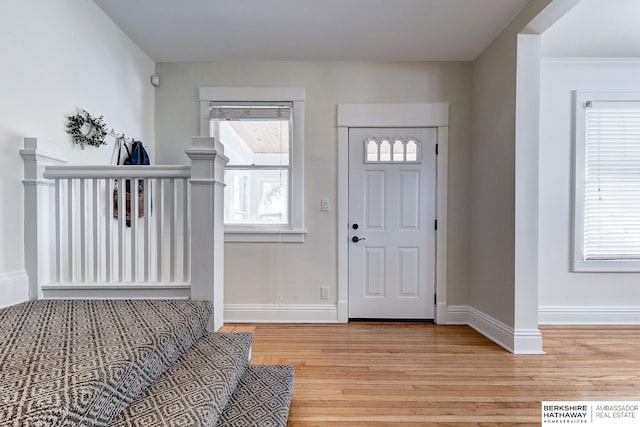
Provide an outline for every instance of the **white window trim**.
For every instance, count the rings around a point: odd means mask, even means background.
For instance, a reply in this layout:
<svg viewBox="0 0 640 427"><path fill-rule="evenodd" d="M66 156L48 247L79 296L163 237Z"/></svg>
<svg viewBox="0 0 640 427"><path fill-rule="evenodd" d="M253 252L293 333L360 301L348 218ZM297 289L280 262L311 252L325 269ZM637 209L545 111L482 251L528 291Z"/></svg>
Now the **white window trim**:
<svg viewBox="0 0 640 427"><path fill-rule="evenodd" d="M300 87L199 87L200 116L200 136L209 136L210 116L209 103L213 101L234 102L293 102L293 125L292 144L290 156L291 164L290 223L283 225L225 225L225 242L274 242L303 243L307 232L304 226L304 135L305 89Z"/></svg>
<svg viewBox="0 0 640 427"><path fill-rule="evenodd" d="M572 272L640 272L640 261L632 260L584 260L584 179L585 171L586 105L587 101L640 101L640 92L620 91L575 91L574 150L574 185L573 192L574 196L573 205L573 255Z"/></svg>

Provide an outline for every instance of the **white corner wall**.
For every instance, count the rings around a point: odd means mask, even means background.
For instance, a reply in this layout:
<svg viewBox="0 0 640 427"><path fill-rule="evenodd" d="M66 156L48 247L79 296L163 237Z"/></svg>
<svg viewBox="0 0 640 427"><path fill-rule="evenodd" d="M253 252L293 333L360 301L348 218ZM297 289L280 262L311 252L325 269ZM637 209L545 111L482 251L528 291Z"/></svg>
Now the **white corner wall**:
<svg viewBox="0 0 640 427"><path fill-rule="evenodd" d="M640 273L574 273L570 271L572 247L572 238L573 134L574 108L572 92L576 90L640 90L640 59L593 58L548 58L542 62L541 75L540 153L539 198L539 323L574 324L640 324Z"/></svg>
<svg viewBox="0 0 640 427"><path fill-rule="evenodd" d="M551 0L532 0L472 64L472 135L471 158L471 219L469 279L471 307L511 328L515 328L515 194L516 172L515 168L516 130L516 77L518 34Z"/></svg>
<svg viewBox="0 0 640 427"><path fill-rule="evenodd" d="M81 150L72 144L69 136L65 133L66 117L84 108L94 115L103 115L108 127L144 141L153 154L154 134L154 90L148 81L155 68L154 62L141 50L90 0L3 0L0 9L0 55L2 59L0 70L0 233L0 306L13 304L27 299L24 253L23 164L18 152L26 136L38 137L43 149L68 159L70 163L97 164L110 163L113 149L113 139L108 137L109 145L97 149L91 147Z"/></svg>
<svg viewBox="0 0 640 427"><path fill-rule="evenodd" d="M227 320L337 322L337 166L338 144L336 114L339 103L389 103L446 101L450 102L449 170L448 303L453 304L467 304L468 233L469 215L470 63L462 62L408 63L396 62L269 61L256 62L159 63L156 71L163 81L156 94L156 108L157 158L162 162L185 162L184 145L191 136L199 132L198 86L292 86L305 88L305 226L308 232L304 243L226 243L225 248L225 303ZM320 201L323 197L331 200L331 212L320 212ZM320 287L329 287L329 300L321 300Z"/></svg>

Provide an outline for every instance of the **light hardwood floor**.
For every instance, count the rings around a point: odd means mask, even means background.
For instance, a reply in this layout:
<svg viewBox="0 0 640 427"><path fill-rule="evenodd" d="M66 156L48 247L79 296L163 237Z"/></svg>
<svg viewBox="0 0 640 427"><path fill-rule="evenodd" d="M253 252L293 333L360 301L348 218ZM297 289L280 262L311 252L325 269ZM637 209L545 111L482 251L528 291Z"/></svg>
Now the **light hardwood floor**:
<svg viewBox="0 0 640 427"><path fill-rule="evenodd" d="M252 363L280 363L293 365L296 371L289 426L453 426L540 425L540 405L542 400L640 400L640 327L543 327L545 356L513 356L468 327L424 324L352 323L343 325L256 325Z"/></svg>

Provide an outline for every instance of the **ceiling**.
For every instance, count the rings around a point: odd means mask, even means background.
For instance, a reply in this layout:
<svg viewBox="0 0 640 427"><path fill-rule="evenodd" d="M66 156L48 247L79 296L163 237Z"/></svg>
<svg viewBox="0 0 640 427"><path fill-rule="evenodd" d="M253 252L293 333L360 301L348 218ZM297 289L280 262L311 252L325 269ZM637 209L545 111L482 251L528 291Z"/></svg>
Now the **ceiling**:
<svg viewBox="0 0 640 427"><path fill-rule="evenodd" d="M583 0L543 34L542 39L542 56L557 57L640 57L640 0Z"/></svg>
<svg viewBox="0 0 640 427"><path fill-rule="evenodd" d="M403 61L444 60L474 60L529 0L94 0L114 22L156 62L214 61L219 60L380 60Z"/></svg>
<svg viewBox="0 0 640 427"><path fill-rule="evenodd" d="M254 153L288 153L289 149L289 123L285 121L254 121L248 120L246 121L230 121L229 124Z"/></svg>

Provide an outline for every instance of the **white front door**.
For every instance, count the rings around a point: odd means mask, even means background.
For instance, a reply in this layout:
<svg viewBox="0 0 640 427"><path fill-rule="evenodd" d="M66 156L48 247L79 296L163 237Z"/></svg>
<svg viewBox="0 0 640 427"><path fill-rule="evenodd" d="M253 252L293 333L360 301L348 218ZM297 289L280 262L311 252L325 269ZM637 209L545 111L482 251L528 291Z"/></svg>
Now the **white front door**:
<svg viewBox="0 0 640 427"><path fill-rule="evenodd" d="M436 187L436 154L437 132L435 128L349 128L349 318L434 319Z"/></svg>

